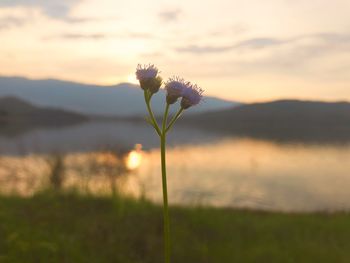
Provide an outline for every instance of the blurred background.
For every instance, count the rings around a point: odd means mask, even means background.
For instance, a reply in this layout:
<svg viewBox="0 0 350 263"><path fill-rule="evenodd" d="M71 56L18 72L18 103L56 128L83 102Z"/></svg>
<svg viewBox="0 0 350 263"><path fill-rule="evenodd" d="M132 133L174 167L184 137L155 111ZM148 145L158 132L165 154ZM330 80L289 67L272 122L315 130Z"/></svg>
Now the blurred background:
<svg viewBox="0 0 350 263"><path fill-rule="evenodd" d="M52 201L47 192L56 193L75 192L71 199L88 198L108 201L112 197L119 199L134 197L156 206L162 202L159 143L157 135L145 121L146 111L141 90L134 75L137 64L156 64L164 80L177 74L205 89L205 100L199 106L188 109L169 135L167 158L169 198L171 204L188 209L199 207L290 213L348 211L350 207L350 6L349 0L322 1L300 1L278 0L256 1L209 0L149 1L81 0L0 0L0 9L0 203L4 210L8 206L16 219L25 199L38 204L37 196ZM33 262L39 262L44 252L33 253L33 248L20 238L22 232L15 234L4 226L0 231L4 237L0 242L0 262L16 262L18 246L12 244L12 240L21 240L24 252L33 254ZM80 262L81 257L76 257L59 242L48 239L41 249L50 251L46 262ZM231 262L232 254L221 251L214 253L209 244L205 253L199 248L191 262ZM126 256L115 262L146 262L158 241L136 257ZM165 101L165 93L162 89L152 100L155 115L161 116ZM255 256L270 255L270 262L287 262L285 255L274 255L278 248L269 254L260 251ZM209 258L210 253L226 256L218 261ZM51 208L42 204L28 214ZM91 262L108 262L117 258L107 253L105 260ZM190 258L173 252L183 262ZM244 260L236 252L239 262L261 262ZM18 207L12 204L13 198L19 202ZM30 225L22 221L24 230ZM126 211L118 205L116 211ZM156 257L148 262L159 262ZM137 250L144 245L134 245ZM154 234L161 241L161 234ZM215 244L222 244L220 237ZM100 234L100 225L95 229ZM326 258L324 254L317 262ZM250 233L252 240L257 237ZM210 227L198 232L206 232Z"/></svg>

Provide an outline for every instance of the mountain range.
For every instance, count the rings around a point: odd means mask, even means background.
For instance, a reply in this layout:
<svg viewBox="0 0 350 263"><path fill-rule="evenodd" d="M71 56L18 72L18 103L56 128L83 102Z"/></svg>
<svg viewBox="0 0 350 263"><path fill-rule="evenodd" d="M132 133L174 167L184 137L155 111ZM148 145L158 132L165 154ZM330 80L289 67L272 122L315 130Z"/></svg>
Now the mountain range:
<svg viewBox="0 0 350 263"><path fill-rule="evenodd" d="M330 141L334 142L339 141L350 141L350 103L346 102L329 102L311 101L289 100L280 100L270 102L247 104L239 106L234 108L188 116L181 122L184 125L189 125L208 130L236 135L256 137L267 139L294 141L308 141L321 142Z"/></svg>
<svg viewBox="0 0 350 263"><path fill-rule="evenodd" d="M0 77L0 97L15 97L26 101L40 107L47 107L66 110L87 115L93 115L123 117L137 117L144 116L146 111L145 104L143 100L143 93L139 86L127 83L124 83L112 86L102 86L77 83L51 79L41 80L32 80L20 77ZM239 105L239 103L220 99L212 97L205 97L204 102L197 106L190 109L189 112L194 113L199 113L230 108ZM152 102L154 111L156 115L161 115L164 109L164 90L162 90L152 98Z"/></svg>
<svg viewBox="0 0 350 263"><path fill-rule="evenodd" d="M10 97L2 97L0 100L0 132L3 134L15 135L24 131L27 131L37 127L54 128L75 125L89 120L88 116L62 110L50 108L43 108L35 106L18 98Z"/></svg>
<svg viewBox="0 0 350 263"><path fill-rule="evenodd" d="M25 130L37 127L53 127L70 125L89 120L96 120L117 121L121 118L125 121L142 121L146 113L141 90L137 85L127 84L121 84L109 87L95 86L55 80L30 80L22 78L0 78L0 121L2 132L16 126L16 131ZM325 142L350 141L350 102L332 102L289 100L282 100L260 103L243 104L207 97L205 102L199 106L190 109L194 114L187 114L179 121L180 125L197 128L227 135L246 136L285 141ZM160 115L164 105L164 91L154 97L153 104L156 114Z"/></svg>

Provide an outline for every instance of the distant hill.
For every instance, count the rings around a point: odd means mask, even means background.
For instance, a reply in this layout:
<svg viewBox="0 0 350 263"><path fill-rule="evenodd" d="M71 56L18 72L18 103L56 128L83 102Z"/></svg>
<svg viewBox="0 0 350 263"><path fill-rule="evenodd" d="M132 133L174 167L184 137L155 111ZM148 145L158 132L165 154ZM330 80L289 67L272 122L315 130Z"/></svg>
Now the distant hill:
<svg viewBox="0 0 350 263"><path fill-rule="evenodd" d="M249 104L230 109L202 114L185 118L182 124L189 125L194 125L198 127L216 131L244 136L249 136L267 138L279 140L314 141L337 141L350 140L350 103L344 102L336 102L332 103L312 101L284 100L270 102Z"/></svg>
<svg viewBox="0 0 350 263"><path fill-rule="evenodd" d="M126 117L139 117L145 115L145 108L142 90L136 85L125 83L113 86L105 86L89 85L50 79L48 80L30 80L25 78L11 77L0 77L0 97L9 96L20 98L33 104L44 107L51 107L71 111L88 115L96 115ZM219 99L211 97L206 97L205 102L200 105L189 110L189 112L197 113L225 109L238 105L238 103ZM157 94L152 100L155 114L160 115L164 107L164 96Z"/></svg>
<svg viewBox="0 0 350 263"><path fill-rule="evenodd" d="M3 132L9 131L20 132L24 130L29 129L40 126L51 127L57 127L76 124L86 121L88 118L82 115L61 110L48 108L40 108L33 105L17 98L11 97L2 97L0 100L0 132L5 133Z"/></svg>

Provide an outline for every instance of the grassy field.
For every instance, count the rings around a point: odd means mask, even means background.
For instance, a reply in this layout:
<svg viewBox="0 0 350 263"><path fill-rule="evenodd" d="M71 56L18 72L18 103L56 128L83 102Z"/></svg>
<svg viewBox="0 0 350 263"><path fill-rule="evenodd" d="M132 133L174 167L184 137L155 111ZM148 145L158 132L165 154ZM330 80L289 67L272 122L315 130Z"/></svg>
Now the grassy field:
<svg viewBox="0 0 350 263"><path fill-rule="evenodd" d="M85 263L93 262L152 263L163 262L162 245L162 218L161 207L142 201L138 201L122 198L107 198L87 196L80 196L76 194L57 194L43 193L27 199L16 197L0 197L0 263L58 262ZM215 263L246 262L299 262L350 262L350 214L343 213L331 214L287 214L207 208L191 208L171 207L171 215L173 263L198 263L211 262Z"/></svg>

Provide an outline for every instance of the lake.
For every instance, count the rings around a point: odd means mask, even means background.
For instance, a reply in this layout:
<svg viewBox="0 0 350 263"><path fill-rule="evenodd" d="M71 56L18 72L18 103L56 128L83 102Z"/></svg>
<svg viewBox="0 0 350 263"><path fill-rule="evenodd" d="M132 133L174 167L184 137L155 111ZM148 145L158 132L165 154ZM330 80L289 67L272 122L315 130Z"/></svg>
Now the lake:
<svg viewBox="0 0 350 263"><path fill-rule="evenodd" d="M169 199L170 203L184 205L203 205L257 209L279 211L323 211L350 210L350 144L323 144L278 142L244 137L227 136L179 126L171 132L167 154ZM109 195L118 189L123 193L138 196L143 196L155 202L161 202L162 198L158 138L151 128L136 122L105 122L101 121L82 124L59 129L36 129L10 137L4 135L0 136L1 155L0 160L0 190L2 194L16 194L27 196L44 189L53 182L64 188L75 188L81 191L101 195ZM143 150L133 150L135 144L142 144Z"/></svg>

